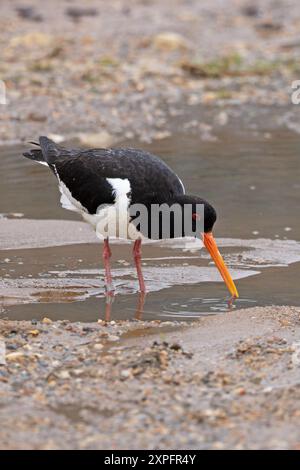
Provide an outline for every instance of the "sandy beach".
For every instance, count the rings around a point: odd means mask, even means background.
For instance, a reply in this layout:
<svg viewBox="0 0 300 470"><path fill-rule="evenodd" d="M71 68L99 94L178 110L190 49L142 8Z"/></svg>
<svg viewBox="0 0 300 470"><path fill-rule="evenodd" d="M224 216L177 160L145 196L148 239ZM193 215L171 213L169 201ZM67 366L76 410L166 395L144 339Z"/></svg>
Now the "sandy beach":
<svg viewBox="0 0 300 470"><path fill-rule="evenodd" d="M44 320L39 323L0 321L1 346L6 345L5 366L0 367L0 415L2 424L0 434L1 448L8 449L136 449L140 448L179 449L299 449L300 436L299 431L299 308L287 307L270 307L249 309L202 319L189 326L162 322L119 322L84 324Z"/></svg>

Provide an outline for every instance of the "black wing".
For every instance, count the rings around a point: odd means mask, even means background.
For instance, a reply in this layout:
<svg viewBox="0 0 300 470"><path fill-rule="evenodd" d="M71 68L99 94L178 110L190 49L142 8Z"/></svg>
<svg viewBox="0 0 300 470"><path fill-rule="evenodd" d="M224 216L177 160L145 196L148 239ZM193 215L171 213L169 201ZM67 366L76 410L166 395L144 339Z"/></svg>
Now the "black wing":
<svg viewBox="0 0 300 470"><path fill-rule="evenodd" d="M92 165L90 160L84 158L80 155L57 160L54 166L54 170L60 181L62 181L69 190L74 198L91 214L95 214L99 206L103 204L113 204L115 199L111 186L107 181L98 162L94 161Z"/></svg>
<svg viewBox="0 0 300 470"><path fill-rule="evenodd" d="M60 180L66 185L73 197L77 200L92 214L96 213L98 207L102 204L112 204L115 200L111 187L106 178L113 178L128 179L131 187L131 203L155 203L164 202L178 194L183 194L184 190L179 178L160 158L144 151L130 148L80 150L80 149L69 150L59 147L48 139L40 142L45 159L53 169Z"/></svg>

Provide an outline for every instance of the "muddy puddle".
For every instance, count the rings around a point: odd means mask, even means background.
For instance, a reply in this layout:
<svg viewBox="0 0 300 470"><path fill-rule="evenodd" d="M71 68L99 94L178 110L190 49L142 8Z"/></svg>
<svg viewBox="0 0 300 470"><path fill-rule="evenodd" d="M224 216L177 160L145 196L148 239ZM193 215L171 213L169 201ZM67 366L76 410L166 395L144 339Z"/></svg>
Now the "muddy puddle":
<svg viewBox="0 0 300 470"><path fill-rule="evenodd" d="M55 180L47 169L39 165L35 165L20 156L22 147L0 149L0 248L1 260L0 305L2 318L19 319L40 319L44 317L90 322L109 315L111 319L136 318L170 320L190 320L201 315L223 313L227 308L228 293L206 251L195 241L176 241L162 245L152 244L143 247L144 274L149 292L144 300L137 294L137 281L131 258L131 245L113 245L113 275L117 294L111 304L107 304L104 293L101 248L90 229L73 213L61 209ZM272 305L300 305L298 282L300 274L300 240L299 196L300 185L299 136L287 130L264 131L236 129L218 133L217 140L204 142L196 136L180 136L142 147L162 156L180 176L189 192L204 196L218 209L219 217L215 232L221 249L239 289L240 297L233 308Z"/></svg>

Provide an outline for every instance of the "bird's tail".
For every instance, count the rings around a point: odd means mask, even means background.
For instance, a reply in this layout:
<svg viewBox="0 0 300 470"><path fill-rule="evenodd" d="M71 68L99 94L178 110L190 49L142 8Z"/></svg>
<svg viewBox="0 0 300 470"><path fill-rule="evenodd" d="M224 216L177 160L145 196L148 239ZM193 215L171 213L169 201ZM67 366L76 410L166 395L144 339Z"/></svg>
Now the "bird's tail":
<svg viewBox="0 0 300 470"><path fill-rule="evenodd" d="M24 155L25 157L40 163L46 163L44 159L42 151L39 144L35 142L29 142L29 143L37 146L40 148L37 148L31 149L23 153L23 157Z"/></svg>
<svg viewBox="0 0 300 470"><path fill-rule="evenodd" d="M44 159L48 164L53 164L57 158L58 158L60 153L60 149L58 145L53 141L47 137L45 136L40 136L39 139L39 144L41 148Z"/></svg>
<svg viewBox="0 0 300 470"><path fill-rule="evenodd" d="M23 153L25 157L40 163L49 164L53 164L59 155L59 147L50 139L42 135L39 139L39 143L33 142L28 142L39 147L28 151Z"/></svg>

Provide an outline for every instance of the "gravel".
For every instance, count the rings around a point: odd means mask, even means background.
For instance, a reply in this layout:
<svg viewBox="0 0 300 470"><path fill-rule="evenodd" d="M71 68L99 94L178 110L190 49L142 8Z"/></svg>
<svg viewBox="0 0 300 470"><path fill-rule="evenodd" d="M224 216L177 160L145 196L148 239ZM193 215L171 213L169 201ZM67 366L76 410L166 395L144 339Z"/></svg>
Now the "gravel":
<svg viewBox="0 0 300 470"><path fill-rule="evenodd" d="M188 326L180 323L116 321L89 324L54 322L47 318L38 323L5 321L0 322L1 345L6 344L5 359L0 366L0 440L2 449L154 449L223 449L299 449L300 435L300 417L298 404L300 395L299 342L300 324L298 307L258 307L212 317L206 317Z"/></svg>
<svg viewBox="0 0 300 470"><path fill-rule="evenodd" d="M216 118L222 109L231 106L241 108L248 104L271 106L290 106L292 113L296 111L296 106L291 107L291 82L299 78L299 26L300 10L298 0L290 0L288 8L284 2L260 1L259 8L249 8L249 2L244 0L220 2L216 0L191 1L173 0L147 2L139 0L130 2L118 1L90 0L85 9L79 0L73 1L71 8L68 1L53 0L51 4L33 0L21 8L18 1L3 0L1 4L0 33L1 56L0 77L6 84L7 106L1 105L0 142L12 143L31 140L41 133L49 134L58 141L75 139L87 146L109 146L125 140L143 141L160 140L183 128L187 135L190 131L188 116L183 116L179 124L177 118L186 109L196 111L217 107ZM203 124L199 131L205 140L214 138L206 127L212 122ZM226 118L223 113L222 121L226 126Z"/></svg>

